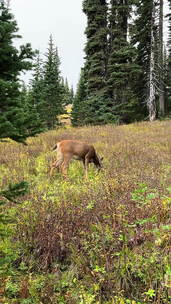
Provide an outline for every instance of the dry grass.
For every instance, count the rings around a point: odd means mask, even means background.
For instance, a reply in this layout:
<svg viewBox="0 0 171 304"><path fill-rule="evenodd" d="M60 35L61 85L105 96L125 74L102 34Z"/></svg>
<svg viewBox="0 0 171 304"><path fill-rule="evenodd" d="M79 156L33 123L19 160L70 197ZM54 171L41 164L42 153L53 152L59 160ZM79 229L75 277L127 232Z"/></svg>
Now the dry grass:
<svg viewBox="0 0 171 304"><path fill-rule="evenodd" d="M23 146L12 142L0 144L0 171L1 187L6 187L9 182L18 182L24 179L30 182L30 192L24 199L23 204L10 210L16 215L17 221L14 238L18 243L20 253L17 263L24 262L31 272L42 271L54 273L57 266L60 281L69 281L67 290L58 288L57 296L64 300L58 303L129 303L125 299L133 299L142 303L168 303L170 290L166 278L170 280L171 265L170 260L171 239L170 235L171 221L171 200L170 196L171 174L171 121L157 122L151 123L146 122L123 126L103 126L80 128L71 128L48 132L37 137L28 140L28 146ZM104 156L104 171L97 175L95 169L91 166L88 181L84 181L82 165L78 162L73 162L70 167L68 180L64 180L59 174L55 174L53 178L49 179L49 166L55 155L50 149L61 139L79 139L93 144L99 154ZM91 298L95 300L81 302L82 297L86 299ZM150 289L154 291L154 295L150 295ZM70 296L68 301L68 291Z"/></svg>

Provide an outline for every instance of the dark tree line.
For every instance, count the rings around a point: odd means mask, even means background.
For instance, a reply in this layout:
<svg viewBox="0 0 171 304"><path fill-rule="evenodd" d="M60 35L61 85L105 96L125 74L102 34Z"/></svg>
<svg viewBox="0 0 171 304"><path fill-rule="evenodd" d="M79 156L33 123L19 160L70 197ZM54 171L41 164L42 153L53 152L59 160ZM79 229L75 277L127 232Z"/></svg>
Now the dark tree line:
<svg viewBox="0 0 171 304"><path fill-rule="evenodd" d="M113 0L107 1L95 0L83 0L83 10L87 17L87 27L85 32L87 37L87 41L85 49L85 63L82 69L73 106L72 119L74 125L109 123L127 123L139 120L146 119L152 120L169 114L170 108L170 39L168 42L168 52L165 51L163 36L163 0ZM170 25L170 14L169 16L169 23ZM171 30L169 25L169 34Z"/></svg>
<svg viewBox="0 0 171 304"><path fill-rule="evenodd" d="M163 0L102 0L83 0L83 10L87 17L87 25L86 30L87 42L85 48L85 63L82 69L75 96L73 90L63 78L60 71L60 61L57 48L50 35L47 51L43 56L33 51L30 44L22 45L18 51L13 44L13 38L19 38L17 25L6 1L1 1L1 10L0 21L1 25L0 56L0 100L1 104L0 111L0 138L10 137L18 141L24 141L28 137L36 134L46 129L52 129L59 125L59 115L64 113L66 104L73 103L72 116L73 125L116 123L128 123L139 120L147 119L152 120L169 114L171 109L171 87L170 83L171 53L170 41L171 31L171 17L168 13L168 23L169 39L167 45L163 41ZM21 72L31 68L33 72L33 77L28 88L18 79ZM170 0L168 1L171 10Z"/></svg>
<svg viewBox="0 0 171 304"><path fill-rule="evenodd" d="M37 114L33 107L27 104L23 103L23 99L21 101L19 76L22 71L30 70L32 67L31 61L34 57L35 54L32 49L30 44L22 45L18 51L13 44L13 38L19 38L21 37L17 34L18 30L17 24L8 8L3 0L0 3L0 140L6 138L10 138L15 140L19 142L24 142L28 136L32 136L42 131L42 127Z"/></svg>
<svg viewBox="0 0 171 304"><path fill-rule="evenodd" d="M0 1L0 139L9 138L16 140L19 142L24 142L28 136L33 136L47 129L52 129L59 125L58 116L65 112L65 107L68 103L72 103L73 95L73 89L69 87L67 80L64 81L61 75L60 68L60 61L57 49L53 42L52 36L50 36L48 47L43 61L42 59L37 51L33 51L30 44L22 45L18 51L14 44L14 39L21 38L18 34L18 27L9 7L8 1ZM28 89L24 84L21 83L20 76L22 71L33 70L33 78Z"/></svg>

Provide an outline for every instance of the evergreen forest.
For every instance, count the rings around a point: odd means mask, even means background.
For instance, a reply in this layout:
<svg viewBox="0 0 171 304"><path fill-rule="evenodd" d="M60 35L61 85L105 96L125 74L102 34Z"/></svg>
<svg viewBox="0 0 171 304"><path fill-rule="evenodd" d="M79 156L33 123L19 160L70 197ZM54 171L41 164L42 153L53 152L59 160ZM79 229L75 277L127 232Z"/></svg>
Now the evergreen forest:
<svg viewBox="0 0 171 304"><path fill-rule="evenodd" d="M46 42L46 53L33 49L30 42L16 46L15 42L22 38L9 0L0 0L0 304L169 304L171 300L171 0L80 0L87 22L85 30L84 63L80 68L79 79L75 90L70 83L70 79L63 77L61 69L62 56L51 32ZM84 175L84 169L79 157L70 163L67 176L63 176L62 172L57 170L50 177L50 170L57 156L52 149L57 142L65 139L82 141L94 146L99 159L103 158L103 167L98 173L90 158L87 179ZM30 71L32 75L28 83L23 82L22 74Z"/></svg>

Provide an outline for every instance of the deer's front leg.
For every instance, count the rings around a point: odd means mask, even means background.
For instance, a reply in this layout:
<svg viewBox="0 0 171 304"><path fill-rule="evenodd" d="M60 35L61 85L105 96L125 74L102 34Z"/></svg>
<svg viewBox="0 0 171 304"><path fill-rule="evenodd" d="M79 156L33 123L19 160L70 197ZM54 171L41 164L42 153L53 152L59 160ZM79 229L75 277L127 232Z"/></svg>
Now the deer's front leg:
<svg viewBox="0 0 171 304"><path fill-rule="evenodd" d="M61 170L64 177L67 178L68 169L70 161L72 157L69 153L67 156L66 154L63 162L61 166Z"/></svg>
<svg viewBox="0 0 171 304"><path fill-rule="evenodd" d="M88 171L89 163L89 159L90 158L86 157L84 163L85 175L85 179L88 179Z"/></svg>
<svg viewBox="0 0 171 304"><path fill-rule="evenodd" d="M53 163L51 166L50 175L51 178L53 171L55 168L59 170L59 168L62 164L63 160L61 159L59 159L54 162Z"/></svg>

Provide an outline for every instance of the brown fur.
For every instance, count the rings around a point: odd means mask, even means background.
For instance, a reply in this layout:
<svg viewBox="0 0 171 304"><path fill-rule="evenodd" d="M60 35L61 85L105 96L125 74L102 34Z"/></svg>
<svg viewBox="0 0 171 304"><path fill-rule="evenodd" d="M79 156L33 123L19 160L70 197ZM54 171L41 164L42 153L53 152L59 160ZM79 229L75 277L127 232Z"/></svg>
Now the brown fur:
<svg viewBox="0 0 171 304"><path fill-rule="evenodd" d="M94 147L93 146L81 141L73 140L61 140L63 141L57 143L55 147L52 149L57 151L57 158L55 162L53 163L51 168L50 175L51 176L54 169L57 168L61 168L62 173L66 176L67 174L67 170L70 162L72 158L82 161L84 165L86 178L87 178L87 174L88 168L89 163L94 163L94 164L99 170L102 167L100 158L97 155Z"/></svg>

